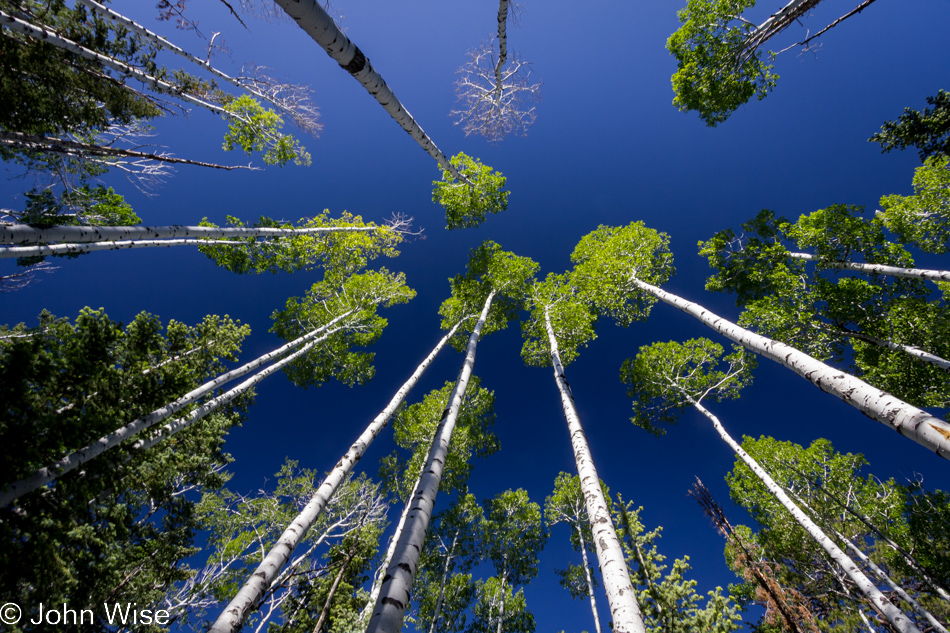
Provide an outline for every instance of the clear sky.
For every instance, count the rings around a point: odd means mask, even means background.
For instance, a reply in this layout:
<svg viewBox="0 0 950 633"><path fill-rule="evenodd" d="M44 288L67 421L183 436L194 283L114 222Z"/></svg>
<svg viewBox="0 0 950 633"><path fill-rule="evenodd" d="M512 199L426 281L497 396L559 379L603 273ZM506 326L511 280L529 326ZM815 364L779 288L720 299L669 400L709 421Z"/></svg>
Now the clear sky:
<svg viewBox="0 0 950 633"><path fill-rule="evenodd" d="M346 210L378 223L397 211L414 217L427 239L405 243L400 257L382 264L405 273L418 298L386 311L389 327L375 348L377 375L370 385L352 389L331 383L317 390L297 390L282 375L263 381L246 425L232 432L226 447L234 456L232 489L254 491L289 457L312 469L329 469L441 336L437 308L448 295L447 278L463 271L469 250L487 238L539 262L543 273L564 271L576 241L599 225L619 225L638 220L669 234L678 273L665 287L733 319L739 315L731 297L704 291L708 267L695 244L768 208L791 218L838 202L874 208L882 194L910 194L915 152L883 154L865 139L908 106L919 108L946 83L950 65L946 34L950 5L944 0L882 0L825 35L813 52L788 51L777 59L778 86L768 98L742 107L715 130L672 106L670 78L676 64L663 45L677 27L680 2L523 2L519 26L509 27L509 48L528 61L543 86L537 121L528 134L493 145L452 125L454 79L468 51L494 33L497 7L493 2L336 0L343 26L421 125L448 156L463 151L504 172L511 192L509 209L474 230L446 232L441 208L431 202L431 181L441 176L436 164L401 130L369 95L294 24L247 20L246 32L219 3L191 1L188 8L206 37L219 30L232 52L216 59L224 70L236 73L243 61L267 66L273 75L311 85L325 128L320 139L302 138L314 158L312 166L229 173L185 167L147 197L116 173L107 177L147 224L196 224L203 216L222 224L228 213L250 221L262 215L293 220L329 209L334 214ZM642 507L646 527L665 526L659 549L671 559L689 555L701 593L736 580L722 560L723 541L686 493L696 475L709 486L734 523L748 521L729 501L723 477L733 464L732 454L703 418L690 412L661 439L629 424L629 400L618 378L621 362L652 341L716 336L697 321L667 306L657 305L648 321L623 329L601 321L597 338L567 371L600 475L612 489ZM228 314L252 326L241 357L249 359L279 345L270 328L270 313L317 281L318 274L236 276L216 267L196 251L177 248L95 253L75 260L53 260L60 268L23 290L0 297L0 323L33 322L42 309L73 318L83 306L104 307L111 318L127 322L142 310L193 324L207 314ZM521 486L541 505L559 471L576 472L551 369L526 368L519 357L521 338L517 325L480 343L475 372L495 395L500 453L476 462L470 488L481 499ZM839 451L863 452L876 475L902 479L921 473L928 487L950 488L948 463L764 359L742 399L711 407L734 436L766 434L804 444L828 437ZM568 527L556 526L542 558L540 577L524 591L540 632L592 629L589 607L558 588L553 570L579 561L568 545ZM205 111L159 121L155 140L178 156L225 163L246 163L248 158L219 149L226 124ZM154 3L117 0L112 6L201 55L205 41L155 20ZM780 50L853 8L857 0L826 0L801 26L795 25L768 47ZM455 377L462 357L447 349L410 396L412 401ZM0 182L3 204L21 209L28 182ZM360 463L371 474L393 445L385 432ZM784 2L763 0L751 15L762 18ZM947 257L919 257L917 263L947 269Z"/></svg>

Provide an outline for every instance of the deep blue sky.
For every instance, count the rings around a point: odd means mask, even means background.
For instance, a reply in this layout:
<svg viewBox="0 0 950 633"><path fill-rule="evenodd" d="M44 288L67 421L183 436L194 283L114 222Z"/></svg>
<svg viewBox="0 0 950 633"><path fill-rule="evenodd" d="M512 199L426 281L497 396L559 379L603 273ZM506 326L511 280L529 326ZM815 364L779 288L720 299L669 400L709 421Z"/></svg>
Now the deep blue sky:
<svg viewBox="0 0 950 633"><path fill-rule="evenodd" d="M524 3L519 26L509 28L509 48L528 60L543 86L537 121L526 138L510 138L496 147L451 125L455 71L495 27L495 3L337 1L343 25L420 124L449 156L463 150L504 173L511 191L509 210L474 230L446 232L440 208L429 201L437 165L397 126L374 100L294 24L249 21L245 32L218 2L191 2L188 10L206 35L221 30L234 58L218 57L217 64L234 73L245 60L268 66L274 75L313 86L325 128L320 140L304 138L314 165L234 174L184 167L150 198L139 193L118 174L107 178L133 205L146 224L194 224L204 216L221 223L227 213L251 221L261 214L288 219L343 209L377 222L398 211L415 217L427 239L404 244L402 256L383 265L403 272L419 296L409 304L388 310L389 328L375 348L377 376L369 386L352 389L333 384L304 392L280 376L262 382L247 424L230 435L234 490L254 491L290 457L311 468L328 470L439 338L437 307L448 294L447 278L463 270L469 250L487 238L541 263L542 274L566 270L575 242L600 224L617 225L639 220L670 235L678 273L666 287L732 318L739 315L730 297L704 292L707 263L696 255L696 243L769 207L790 218L839 202L874 207L882 194L909 193L916 153L884 154L866 140L881 124L946 86L950 57L945 38L950 6L942 0L884 0L825 35L817 53L787 52L777 59L778 87L768 99L746 105L716 130L673 107L669 78L676 65L663 46L677 25L678 2ZM659 549L671 559L689 554L701 592L737 580L722 562L722 541L686 493L696 475L710 486L735 523L745 519L729 502L723 476L732 467L733 455L704 420L690 412L660 440L629 424L629 401L617 376L621 362L652 341L714 335L698 322L666 305L657 305L648 321L625 330L601 322L597 339L567 371L600 474L613 490L642 506L646 527L665 526ZM142 310L193 324L209 313L229 314L254 328L241 357L250 359L278 345L268 315L317 280L314 274L243 277L223 272L195 251L179 248L98 253L56 262L60 269L0 301L0 323L33 322L41 309L73 318L83 306L104 307L112 318L126 322ZM500 453L476 464L470 488L481 499L521 486L541 505L559 471L574 472L572 453L551 370L523 367L518 326L481 341L475 371L495 394ZM763 360L753 385L739 401L712 406L734 436L767 434L802 443L826 436L839 451L864 452L877 476L902 479L918 472L931 487L950 487L948 464L781 368ZM540 632L592 628L587 602L572 602L556 584L553 569L574 561L566 527L557 526L545 551L539 578L524 591ZM246 164L247 158L219 150L226 125L208 112L159 121L157 141L181 157ZM196 37L155 21L153 4L125 0L112 5L196 53L206 45ZM800 27L792 27L769 48L781 49L854 7L857 0L827 1ZM410 396L414 400L455 377L462 357L447 349ZM393 445L385 433L360 464L371 472ZM3 205L22 208L23 181L2 182ZM764 0L752 15L757 20L784 3ZM946 269L948 259L933 257L918 262Z"/></svg>

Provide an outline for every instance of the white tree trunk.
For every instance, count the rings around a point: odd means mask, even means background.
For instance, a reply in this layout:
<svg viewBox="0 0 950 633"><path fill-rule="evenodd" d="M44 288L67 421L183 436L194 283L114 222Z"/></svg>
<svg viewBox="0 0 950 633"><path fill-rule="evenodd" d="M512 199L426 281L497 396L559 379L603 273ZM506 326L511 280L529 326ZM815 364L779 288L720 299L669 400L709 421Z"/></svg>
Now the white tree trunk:
<svg viewBox="0 0 950 633"><path fill-rule="evenodd" d="M822 0L792 0L746 35L743 50L743 54L751 54L766 41L786 28L818 4Z"/></svg>
<svg viewBox="0 0 950 633"><path fill-rule="evenodd" d="M380 567L375 576L372 588L366 604L360 614L360 621L364 623L370 615L379 595L386 570L388 569L393 557L397 543L403 532L411 506L408 498L400 515L400 519L392 537L388 545L385 557ZM418 489L425 465L423 464L413 485L412 491Z"/></svg>
<svg viewBox="0 0 950 633"><path fill-rule="evenodd" d="M465 359L451 396L449 405L444 411L427 457L422 480L410 501L412 507L407 524L397 544L393 560L387 570L379 596L365 633L397 633L401 631L420 554L424 545L428 524L432 514L453 431L474 365L477 344L488 315L495 292L491 291L487 297L478 320L469 338Z"/></svg>
<svg viewBox="0 0 950 633"><path fill-rule="evenodd" d="M693 316L724 336L760 355L785 366L826 392L835 395L867 416L882 423L946 459L950 459L950 424L881 390L876 388L849 374L831 367L788 345L756 334L720 317L696 303L689 301L631 276L631 283L661 300Z"/></svg>
<svg viewBox="0 0 950 633"><path fill-rule="evenodd" d="M887 340L880 339L866 335L862 333L845 330L832 330L844 334L849 337L864 341L890 350L903 352L922 361L933 365L945 371L950 371L950 361L914 346L900 344Z"/></svg>
<svg viewBox="0 0 950 633"><path fill-rule="evenodd" d="M0 224L0 244L23 245L57 242L79 243L112 242L120 240L156 240L178 238L196 238L213 239L263 237L293 237L301 235L341 232L365 232L378 231L382 227L314 227L310 228L238 227L213 227L180 225L158 226L58 226L47 228L38 228L25 224Z"/></svg>
<svg viewBox="0 0 950 633"><path fill-rule="evenodd" d="M246 246L246 244L235 242L212 240L174 239L172 240L128 240L87 244L65 244L20 246L0 248L0 259L25 257L78 255L93 252L112 250L125 250L143 248L154 248L178 246Z"/></svg>
<svg viewBox="0 0 950 633"><path fill-rule="evenodd" d="M234 370L225 373L193 390L173 402L131 422L91 444L66 456L54 463L38 470L30 477L13 483L0 493L0 508L27 493L53 481L60 476L75 469L125 440L194 403L204 394L238 377L248 373L297 346L311 341L323 332L327 332L324 338L340 328L329 329L335 322L352 313L351 311L329 323L299 338Z"/></svg>
<svg viewBox="0 0 950 633"><path fill-rule="evenodd" d="M624 559L624 555L604 497L600 482L580 420L576 410L559 355L557 342L547 307L545 313L545 325L548 337L555 378L560 394L564 413L569 430L579 477L583 492L602 578L616 633L646 633L642 616L630 578L630 574Z"/></svg>
<svg viewBox="0 0 950 633"><path fill-rule="evenodd" d="M858 565L839 548L788 496L783 488L779 486L757 462L742 449L726 431L717 417L688 395L683 393L689 402L712 422L718 434L754 473L762 482L773 496L789 511L795 520L824 550L828 555L848 576L877 611L900 633L921 633L906 615L886 598L861 570Z"/></svg>
<svg viewBox="0 0 950 633"><path fill-rule="evenodd" d="M602 633L599 617L596 605L596 598L586 548L586 543L583 534L582 528L579 524L576 528L578 533L584 568L585 575L595 628L595 633Z"/></svg>
<svg viewBox="0 0 950 633"><path fill-rule="evenodd" d="M882 580L906 602L912 606L918 613L925 617L932 627L940 633L948 633L947 629L926 609L922 606L899 585L882 569L876 564L862 551L841 533L835 532L840 540L863 562Z"/></svg>
<svg viewBox="0 0 950 633"><path fill-rule="evenodd" d="M379 433L384 429L392 415L435 358L461 325L461 320L444 336L399 389L388 404L366 428L327 476L308 503L283 533L255 571L218 617L209 631L216 633L233 632L240 628L249 612L257 605L293 552L322 513L330 499Z"/></svg>
<svg viewBox="0 0 950 633"><path fill-rule="evenodd" d="M356 45L343 33L317 0L275 0L326 53L355 78L383 107L398 124L432 157L458 181L470 184L469 180L454 168L444 154L427 135L411 115L402 105L387 84Z"/></svg>
<svg viewBox="0 0 950 633"><path fill-rule="evenodd" d="M877 274L912 279L923 279L933 281L950 282L950 271L912 268L908 268L877 264L850 262L831 261L823 260L807 253L790 252L786 255L791 258L812 261L826 267L853 270L869 274Z"/></svg>
<svg viewBox="0 0 950 633"><path fill-rule="evenodd" d="M243 118L217 105L208 102L186 93L178 87L159 79L120 61L86 48L51 31L39 26L33 25L0 11L0 25L39 41L43 41L81 57L98 63L119 73L132 77L157 90L169 92L184 101L204 108L228 118L236 118L244 122Z"/></svg>

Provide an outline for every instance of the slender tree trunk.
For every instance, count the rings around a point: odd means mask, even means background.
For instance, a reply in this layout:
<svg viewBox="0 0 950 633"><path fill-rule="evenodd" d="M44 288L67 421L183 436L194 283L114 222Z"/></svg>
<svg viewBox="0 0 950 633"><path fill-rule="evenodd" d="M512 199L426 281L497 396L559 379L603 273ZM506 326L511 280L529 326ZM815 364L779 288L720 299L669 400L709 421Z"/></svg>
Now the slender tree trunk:
<svg viewBox="0 0 950 633"><path fill-rule="evenodd" d="M64 244L0 247L0 259L29 257L78 255L93 252L112 250L125 250L143 248L154 248L180 246L247 246L239 242L212 240L180 239L169 240L127 240L111 242L76 244Z"/></svg>
<svg viewBox="0 0 950 633"><path fill-rule="evenodd" d="M496 82L495 93L500 93L502 89L502 78L501 71L507 60L507 36L506 31L509 0L499 0L499 5L497 17L498 29L499 51L499 56L495 66L494 71Z"/></svg>
<svg viewBox="0 0 950 633"><path fill-rule="evenodd" d="M693 316L724 336L760 355L782 364L826 392L835 395L867 416L882 423L946 459L950 459L950 424L881 390L876 388L849 374L831 367L788 345L756 334L722 318L697 304L632 277L633 285L653 295L659 299Z"/></svg>
<svg viewBox="0 0 950 633"><path fill-rule="evenodd" d="M180 164L185 164L225 170L229 171L237 169L258 170L258 168L247 165L224 165L157 154L104 146L53 137L31 135L16 131L2 130L0 134L0 145L32 151L53 153L71 156L93 156L103 158L130 158Z"/></svg>
<svg viewBox="0 0 950 633"><path fill-rule="evenodd" d="M411 506L408 498L400 515L400 519L389 543L385 557L375 577L369 598L360 615L361 622L365 622L371 613L376 603L382 584L384 575L390 564L395 551L396 545L404 529ZM419 486L425 465L423 464L413 485L412 490L416 490Z"/></svg>
<svg viewBox="0 0 950 633"><path fill-rule="evenodd" d="M555 378L561 397L563 410L568 426L579 476L592 529L594 542L605 590L613 621L614 631L618 633L646 633L642 617L619 540L612 522L590 451L560 359L556 337L550 319L549 311L545 309L545 321Z"/></svg>
<svg viewBox="0 0 950 633"><path fill-rule="evenodd" d="M488 315L495 292L491 291L469 338L465 359L451 396L449 405L444 411L427 457L422 481L410 500L412 507L407 524L397 544L393 560L387 570L379 596L365 633L396 633L402 629L405 612L408 607L411 588L416 574L418 559L424 545L428 524L432 514L453 431L465 392L474 366L477 344Z"/></svg>
<svg viewBox="0 0 950 633"><path fill-rule="evenodd" d="M658 614L663 615L663 607L661 603L659 592L650 574L640 547L636 541L630 527L626 507L619 493L617 495L620 515L622 524L622 528L630 542L630 546L636 553L642 574L644 583L648 588L653 597Z"/></svg>
<svg viewBox="0 0 950 633"><path fill-rule="evenodd" d="M188 238L217 239L258 237L269 237L276 238L315 234L325 234L343 232L366 232L379 231L382 227L345 227L278 228L268 227L255 228L247 227L215 227L176 225L162 226L57 226L47 228L39 228L24 224L0 224L0 244L21 245L41 244L53 242L85 243L110 242L121 240L155 240Z"/></svg>
<svg viewBox="0 0 950 633"><path fill-rule="evenodd" d="M336 575L329 591L327 598L312 633L318 633L329 615L330 605L345 572L349 564L356 552L359 540L357 537L353 543L340 569Z"/></svg>
<svg viewBox="0 0 950 633"><path fill-rule="evenodd" d="M345 70L353 76L383 107L390 115L421 147L458 181L471 184L469 180L454 168L444 154L428 136L411 115L402 105L389 87L362 52L339 28L317 0L275 0L298 24L318 44Z"/></svg>
<svg viewBox="0 0 950 633"><path fill-rule="evenodd" d="M285 106L267 95L244 82L230 76L211 65L208 61L200 58L182 49L165 38L158 35L132 20L114 11L94 0L76 0L78 4L85 5L106 18L112 20L167 50L199 66L219 78L268 102L282 110L286 110Z"/></svg>
<svg viewBox="0 0 950 633"><path fill-rule="evenodd" d="M387 424L390 418L435 358L461 325L461 320L443 337L396 393L388 404L365 429L324 480L309 502L283 533L255 571L218 617L209 631L216 633L233 632L240 628L248 614L260 600L295 549L322 513L330 499L375 438Z"/></svg>
<svg viewBox="0 0 950 633"><path fill-rule="evenodd" d="M85 59L93 61L124 75L132 77L158 91L172 94L184 101L204 108L227 118L235 118L247 122L241 117L220 106L208 102L185 92L181 88L152 76L125 63L84 47L45 28L25 22L0 10L0 25L25 35L35 40L45 42Z"/></svg>
<svg viewBox="0 0 950 633"><path fill-rule="evenodd" d="M275 373L312 349L314 345L328 338L332 332L326 335L308 343L299 350L287 356L264 369L235 387L199 406L185 417L166 423L148 438L138 440L132 447L136 450L146 450L163 440L190 426L194 423L220 407L248 391L254 386L265 378Z"/></svg>
<svg viewBox="0 0 950 633"><path fill-rule="evenodd" d="M327 324L297 339L234 370L227 372L195 389L173 402L131 422L91 444L68 455L48 466L37 470L32 476L8 485L0 494L0 508L25 494L55 480L62 475L75 469L129 438L149 428L180 410L197 402L198 398L233 379L246 374L302 344L320 342L341 328L330 328L333 324L354 311L350 311ZM223 402L220 396L206 403L181 420L175 421L176 433L180 424L189 425L240 393L236 393ZM147 440L145 449L158 441ZM262 372L263 376L250 384L255 384L269 373ZM295 359L301 352L292 355ZM323 337L315 338L325 332ZM280 366L289 361L285 359Z"/></svg>
<svg viewBox="0 0 950 633"><path fill-rule="evenodd" d="M869 274L878 274L903 278L950 282L950 271L912 268L908 268L877 264L862 263L842 261L832 261L824 260L807 253L790 252L786 255L791 258L814 262L825 267L853 270Z"/></svg>
<svg viewBox="0 0 950 633"><path fill-rule="evenodd" d="M762 482L773 496L788 510L795 520L822 548L828 555L848 576L869 601L876 611L886 618L896 631L903 633L920 633L920 631L906 615L886 598L851 559L790 499L786 493L751 456L746 453L725 430L718 418L685 392L681 392L696 409L710 420L720 436L755 474Z"/></svg>
<svg viewBox="0 0 950 633"><path fill-rule="evenodd" d="M906 345L892 342L892 341L880 339L861 333L842 328L833 330L849 337L870 343L877 346L894 351L900 351L929 364L933 365L945 371L950 372L950 361L921 349L915 346Z"/></svg>
<svg viewBox="0 0 950 633"><path fill-rule="evenodd" d="M452 541L452 544L447 553L446 560L444 565L440 583L440 589L434 611L429 633L436 633L436 629L438 621L441 616L441 611L444 601L445 587L450 572L452 568L452 561L454 558L454 552L458 541L459 533L457 532Z"/></svg>
<svg viewBox="0 0 950 633"><path fill-rule="evenodd" d="M507 574L503 574L501 583L500 596L499 618L495 633L503 633L503 627L505 607L505 591L507 576Z"/></svg>
<svg viewBox="0 0 950 633"><path fill-rule="evenodd" d="M595 628L595 633L602 633L599 617L596 605L596 598L586 548L586 544L581 526L576 527L578 535L583 562L585 575Z"/></svg>
<svg viewBox="0 0 950 633"><path fill-rule="evenodd" d="M876 564L862 551L841 533L835 532L839 539L864 563L882 580L906 602L928 621L933 628L940 633L948 633L947 629L926 609L922 606L899 585L881 568Z"/></svg>

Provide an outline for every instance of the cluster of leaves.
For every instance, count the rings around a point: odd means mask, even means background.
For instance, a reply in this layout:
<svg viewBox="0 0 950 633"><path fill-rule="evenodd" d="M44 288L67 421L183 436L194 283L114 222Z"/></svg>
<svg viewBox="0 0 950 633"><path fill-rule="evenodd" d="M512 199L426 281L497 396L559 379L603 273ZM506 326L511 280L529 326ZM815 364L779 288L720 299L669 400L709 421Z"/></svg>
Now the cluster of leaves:
<svg viewBox="0 0 950 633"><path fill-rule="evenodd" d="M950 92L939 90L936 96L927 97L926 101L932 108L925 108L922 112L906 107L904 113L895 121L884 122L881 132L875 134L868 140L879 143L885 153L895 149L903 150L909 147L917 147L921 161L929 157L940 156L950 156Z"/></svg>
<svg viewBox="0 0 950 633"><path fill-rule="evenodd" d="M676 14L683 24L667 41L667 48L677 61L677 70L671 78L675 96L673 104L685 111L695 110L709 127L715 126L724 121L739 107L754 97L761 101L773 89L779 76L772 72L774 53L768 53L766 62L758 50L749 46L748 37L755 27L739 17L743 11L755 5L755 0L688 0L687 6Z"/></svg>
<svg viewBox="0 0 950 633"><path fill-rule="evenodd" d="M238 274L259 274L265 272L292 272L323 267L326 278L340 280L364 267L372 260L380 256L395 257L399 255L397 248L403 236L389 227L364 222L361 216L344 213L338 218L331 218L327 209L319 215L299 221L297 226L263 216L253 224L253 228L307 229L320 228L342 229L349 228L364 228L376 230L348 231L344 230L302 234L298 236L266 239L253 238L222 240L222 245L201 245L199 250L218 265ZM243 227L248 226L236 217L227 216L228 227ZM199 225L211 227L218 226L205 219Z"/></svg>
<svg viewBox="0 0 950 633"><path fill-rule="evenodd" d="M190 574L182 562L196 551L193 545L201 524L187 491L218 488L228 479L221 471L231 458L221 449L227 429L241 421L250 394L149 450L135 450L133 439L57 480L56 485L34 491L1 509L0 529L5 545L0 556L0 586L7 598L23 605L96 604L127 601L145 605L159 603L170 584ZM142 313L124 328L101 312L86 308L73 323L43 312L36 329L19 325L0 334L0 436L5 452L0 474L4 486L22 478L180 396L221 370L223 359L233 359L249 329L225 317L210 316L194 328L171 320L164 329L156 317Z"/></svg>
<svg viewBox="0 0 950 633"><path fill-rule="evenodd" d="M293 135L280 133L284 123L279 114L272 110L266 109L255 99L246 94L225 103L226 110L236 116L228 117L229 128L224 138L223 149L228 152L238 147L249 155L255 152L263 152L262 158L265 164L282 166L291 161L300 166L310 166L312 157Z"/></svg>
<svg viewBox="0 0 950 633"><path fill-rule="evenodd" d="M913 268L913 258L902 244L887 240L886 225L893 222L899 208L931 204L920 193L912 197L888 196L881 200L886 211L869 221L862 217L862 208L838 204L803 216L794 224L766 209L744 225L741 236L728 228L700 245L700 254L707 256L716 273L707 281L707 290L736 292L737 304L746 308L738 323L791 345L819 359L853 363L851 371L872 384L918 406L948 406L950 396L941 368L907 354L906 348L922 349L945 359L950 353L949 309L921 280L888 276L842 274L843 266L853 262ZM815 262L815 271L809 275L807 261L795 249L811 251L803 254Z"/></svg>
<svg viewBox="0 0 950 633"><path fill-rule="evenodd" d="M458 182L448 170L443 170L442 180L433 182L433 201L439 204L446 210L446 229L473 228L479 226L486 218L488 214L494 214L507 209L509 191L503 190L507 179L499 172L493 171L491 167L482 164L480 160L470 158L462 152L451 158L450 162L468 182Z"/></svg>

